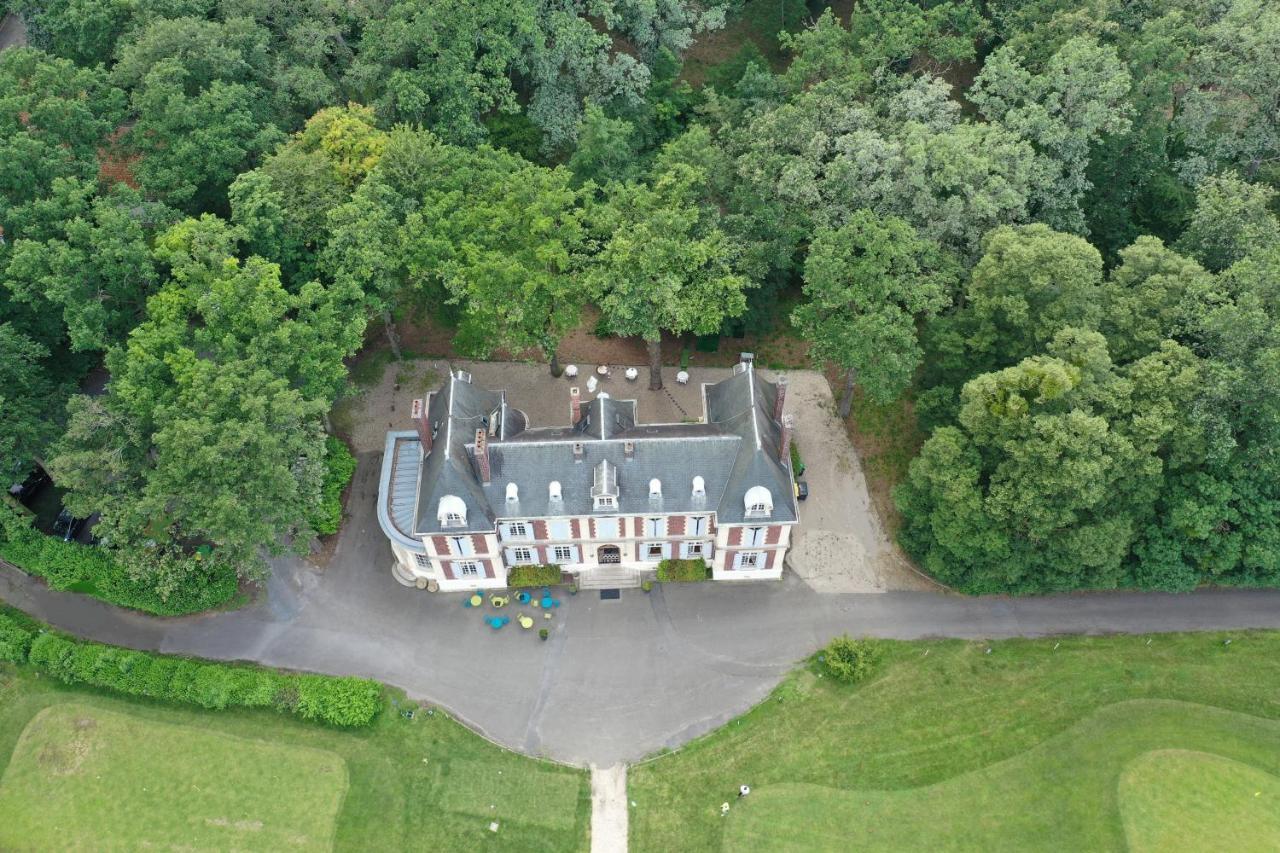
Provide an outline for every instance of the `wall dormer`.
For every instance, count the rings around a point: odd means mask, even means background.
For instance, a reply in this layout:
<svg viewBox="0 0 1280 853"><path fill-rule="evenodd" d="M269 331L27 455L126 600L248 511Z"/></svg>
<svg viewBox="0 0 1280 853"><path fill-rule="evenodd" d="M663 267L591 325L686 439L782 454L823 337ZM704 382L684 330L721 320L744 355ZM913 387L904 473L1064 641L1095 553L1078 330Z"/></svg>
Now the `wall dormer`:
<svg viewBox="0 0 1280 853"><path fill-rule="evenodd" d="M591 492L594 510L615 510L617 506L618 491L617 468L607 461L603 460L594 469L594 482Z"/></svg>
<svg viewBox="0 0 1280 853"><path fill-rule="evenodd" d="M773 510L773 505L771 493L765 486L753 486L747 490L744 500L745 506L745 518L766 518L770 516Z"/></svg>
<svg viewBox="0 0 1280 853"><path fill-rule="evenodd" d="M458 497L454 495L445 495L440 499L438 504L437 519L441 526L445 528L465 526L467 522L466 518L467 514L465 503Z"/></svg>

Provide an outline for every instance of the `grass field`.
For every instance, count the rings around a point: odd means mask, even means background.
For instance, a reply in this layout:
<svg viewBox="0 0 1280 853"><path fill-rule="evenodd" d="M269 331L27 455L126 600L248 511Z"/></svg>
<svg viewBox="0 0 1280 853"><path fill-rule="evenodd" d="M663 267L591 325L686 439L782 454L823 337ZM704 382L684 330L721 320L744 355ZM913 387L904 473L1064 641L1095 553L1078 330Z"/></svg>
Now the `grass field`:
<svg viewBox="0 0 1280 853"><path fill-rule="evenodd" d="M885 660L871 681L851 687L834 683L815 662L791 675L769 699L743 717L680 751L634 768L629 772L632 850L1059 850L1280 849L1280 633L1242 633L1009 641L987 644L948 641L885 644ZM734 793L743 782L752 786L752 796L738 802ZM719 805L728 800L732 810L722 818Z"/></svg>
<svg viewBox="0 0 1280 853"><path fill-rule="evenodd" d="M1122 775L1118 793L1129 848L1136 853L1162 853L1168 851L1230 850L1239 853L1280 850L1280 777L1250 765L1207 753L1184 750L1151 751L1128 765Z"/></svg>
<svg viewBox="0 0 1280 853"><path fill-rule="evenodd" d="M143 849L150 843L161 849L214 849L463 850L574 851L588 848L589 782L584 772L526 758L495 747L442 713L418 711L411 720L390 709L367 731L338 731L265 712L235 710L209 712L124 698L58 684L29 670L0 665L0 849Z"/></svg>
<svg viewBox="0 0 1280 853"><path fill-rule="evenodd" d="M244 739L187 726L160 723L73 701L46 707L28 723L15 748L0 786L0 849L103 849L106 845L119 849L194 847L204 849L275 849L326 850L332 845L335 820L347 790L346 764L335 752Z"/></svg>

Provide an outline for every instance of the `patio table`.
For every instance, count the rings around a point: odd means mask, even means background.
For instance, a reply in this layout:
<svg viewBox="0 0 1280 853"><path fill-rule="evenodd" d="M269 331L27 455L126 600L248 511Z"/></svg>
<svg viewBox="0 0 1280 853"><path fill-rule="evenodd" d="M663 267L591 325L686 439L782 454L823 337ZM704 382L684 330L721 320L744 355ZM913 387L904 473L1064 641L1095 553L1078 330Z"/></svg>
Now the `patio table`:
<svg viewBox="0 0 1280 853"><path fill-rule="evenodd" d="M470 599L470 605L473 607L478 607L482 606L483 602L483 597L478 594L473 594Z"/></svg>

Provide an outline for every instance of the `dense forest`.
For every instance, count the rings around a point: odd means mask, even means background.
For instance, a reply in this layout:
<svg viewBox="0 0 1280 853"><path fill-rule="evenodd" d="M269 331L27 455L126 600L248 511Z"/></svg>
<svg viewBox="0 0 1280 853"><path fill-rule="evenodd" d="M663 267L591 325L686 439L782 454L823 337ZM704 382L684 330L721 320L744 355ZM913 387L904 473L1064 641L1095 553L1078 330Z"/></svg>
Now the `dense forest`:
<svg viewBox="0 0 1280 853"><path fill-rule="evenodd" d="M0 52L0 461L19 480L37 464L52 474L76 515L101 512L92 559L175 608L203 606L228 577L262 577L267 555L310 542L334 452L326 414L346 382L346 361L393 316L426 307L456 327L456 348L474 356L537 350L555 371L559 342L594 304L607 331L646 340L657 383L661 335L791 323L809 342L815 365L835 371L845 414L854 388L880 404L909 397L928 437L897 492L904 548L935 578L971 592L1280 583L1280 6L1266 0L868 0L839 4L726 0L294 0L0 0L26 23L30 45ZM681 65L702 37L766 14L773 28L690 77ZM33 550L22 515L3 507L3 548ZM89 371L108 371L105 394L79 394ZM779 300L804 297L784 315Z"/></svg>

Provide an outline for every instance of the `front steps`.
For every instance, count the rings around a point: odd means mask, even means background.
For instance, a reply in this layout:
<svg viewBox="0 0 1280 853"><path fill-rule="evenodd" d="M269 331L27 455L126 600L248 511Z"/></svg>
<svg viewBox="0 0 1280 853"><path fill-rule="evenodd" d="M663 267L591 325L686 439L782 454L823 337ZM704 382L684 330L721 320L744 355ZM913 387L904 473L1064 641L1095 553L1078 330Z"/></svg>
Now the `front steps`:
<svg viewBox="0 0 1280 853"><path fill-rule="evenodd" d="M606 589L637 588L641 586L641 571L617 565L605 565L582 571L578 576L578 584L580 589Z"/></svg>

